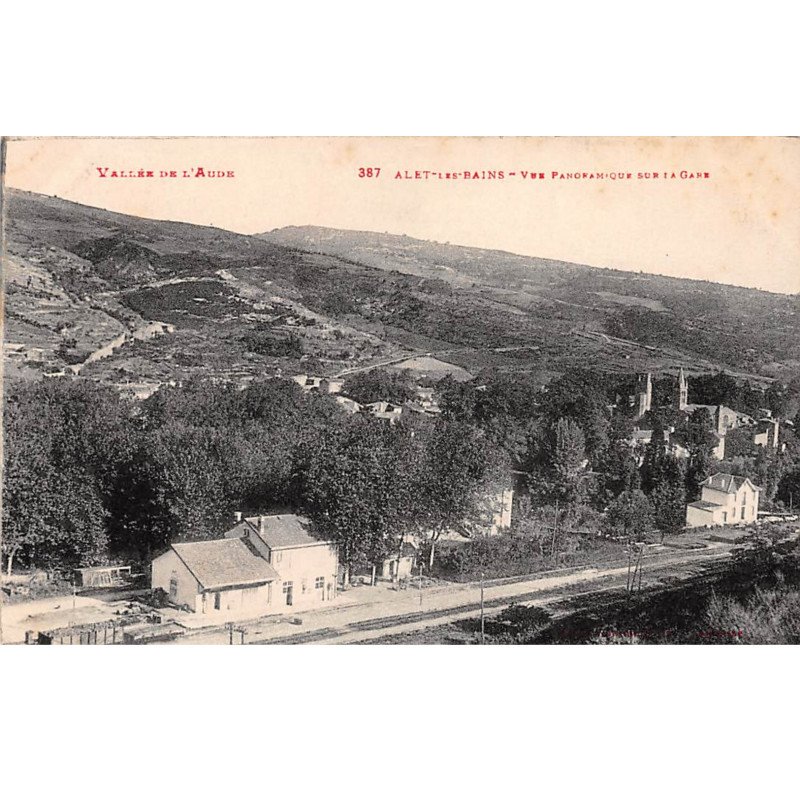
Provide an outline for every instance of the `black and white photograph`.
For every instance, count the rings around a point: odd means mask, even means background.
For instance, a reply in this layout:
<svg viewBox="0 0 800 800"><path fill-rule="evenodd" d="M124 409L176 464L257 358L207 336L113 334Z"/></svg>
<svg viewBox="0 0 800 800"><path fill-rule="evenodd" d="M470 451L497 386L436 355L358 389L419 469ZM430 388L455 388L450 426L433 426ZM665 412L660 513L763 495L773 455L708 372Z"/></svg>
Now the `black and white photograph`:
<svg viewBox="0 0 800 800"><path fill-rule="evenodd" d="M798 140L786 138L11 138L4 140L3 297L2 644L30 646L357 644L400 645L670 645L797 644L800 640L800 323Z"/></svg>

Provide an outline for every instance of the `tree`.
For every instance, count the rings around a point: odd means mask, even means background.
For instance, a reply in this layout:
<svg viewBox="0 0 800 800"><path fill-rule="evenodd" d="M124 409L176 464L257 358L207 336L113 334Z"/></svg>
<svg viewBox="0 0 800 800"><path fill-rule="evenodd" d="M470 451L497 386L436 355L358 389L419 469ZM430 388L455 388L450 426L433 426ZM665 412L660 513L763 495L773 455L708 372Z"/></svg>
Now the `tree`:
<svg viewBox="0 0 800 800"><path fill-rule="evenodd" d="M714 426L713 419L708 409L701 408L694 411L688 420L687 441L689 452L689 460L686 473L686 500L692 502L698 499L700 495L700 485L712 472L714 458L713 451L718 441L714 433Z"/></svg>
<svg viewBox="0 0 800 800"><path fill-rule="evenodd" d="M660 480L650 493L649 498L653 506L655 524L661 532L662 542L665 535L673 535L677 533L685 526L686 506L685 475L685 468L682 461L671 456L666 456L662 462Z"/></svg>
<svg viewBox="0 0 800 800"><path fill-rule="evenodd" d="M622 537L631 541L639 539L653 527L653 506L645 494L640 490L631 490L623 493L611 503L606 513L604 529L608 535Z"/></svg>
<svg viewBox="0 0 800 800"><path fill-rule="evenodd" d="M722 404L731 407L736 407L737 403L739 390L737 381L731 376L721 371L711 375L691 376L690 381L690 393L692 402L701 404L718 405Z"/></svg>
<svg viewBox="0 0 800 800"><path fill-rule="evenodd" d="M783 502L791 511L800 505L800 465L797 465L783 476L778 487L777 498Z"/></svg>
<svg viewBox="0 0 800 800"><path fill-rule="evenodd" d="M415 397L415 390L413 382L407 373L390 372L379 369L375 369L358 373L346 379L343 389L343 394L363 404L381 401L388 401L396 403L402 403Z"/></svg>
<svg viewBox="0 0 800 800"><path fill-rule="evenodd" d="M609 376L588 372L577 372L561 377L547 386L547 391L541 395L542 413L555 425L561 418L568 418L581 428L584 438L585 452L589 459L593 461L600 458L609 445L612 431L608 407L614 396L609 394Z"/></svg>
<svg viewBox="0 0 800 800"><path fill-rule="evenodd" d="M4 461L3 554L6 558L6 571L12 570L16 558L30 566L46 566L94 563L106 557L106 504L114 482L114 472L129 447L130 406L111 390L88 381L63 379L28 383L9 382L4 417L5 438Z"/></svg>
<svg viewBox="0 0 800 800"><path fill-rule="evenodd" d="M638 465L631 447L626 441L613 441L597 466L600 472L599 490L596 502L605 505L612 499L624 491L640 488L641 480Z"/></svg>
<svg viewBox="0 0 800 800"><path fill-rule="evenodd" d="M224 476L218 447L226 445L212 432L204 428L193 428L180 423L168 423L156 432L147 442L161 509L169 521L170 540L181 539L212 538L218 531L212 520L220 515L227 517L223 510L225 505Z"/></svg>
<svg viewBox="0 0 800 800"><path fill-rule="evenodd" d="M582 429L570 419L561 417L551 431L550 446L550 462L556 486L556 492L562 501L568 505L581 502L584 494L581 482L586 467L585 440Z"/></svg>
<svg viewBox="0 0 800 800"><path fill-rule="evenodd" d="M663 478L663 474L666 457L666 449L665 432L660 421L657 417L653 419L653 426L651 440L646 446L641 471L641 488L648 496L656 486L660 484Z"/></svg>
<svg viewBox="0 0 800 800"><path fill-rule="evenodd" d="M449 375L439 381L436 387L443 419L465 423L474 422L478 413L477 409L481 394L473 384L458 382Z"/></svg>
<svg viewBox="0 0 800 800"><path fill-rule="evenodd" d="M471 426L441 420L428 435L417 474L414 489L416 530L430 542L429 565L433 565L436 542L447 529L485 529L487 512L494 498L509 484L508 458L483 435L481 431Z"/></svg>
<svg viewBox="0 0 800 800"><path fill-rule="evenodd" d="M404 532L413 522L411 482L417 457L417 445L410 433L372 420L358 420L349 429L328 432L315 446L313 454L309 454L304 466L303 491L306 509L323 533L337 543L347 585L351 568L358 564L375 564L398 546Z"/></svg>
<svg viewBox="0 0 800 800"><path fill-rule="evenodd" d="M93 481L85 474L65 475L45 464L27 465L20 470L18 465L9 465L7 461L3 510L3 554L6 559L6 571L10 576L16 557L21 556L26 565L50 567L91 565L102 562L106 554L107 544L105 528L106 513Z"/></svg>

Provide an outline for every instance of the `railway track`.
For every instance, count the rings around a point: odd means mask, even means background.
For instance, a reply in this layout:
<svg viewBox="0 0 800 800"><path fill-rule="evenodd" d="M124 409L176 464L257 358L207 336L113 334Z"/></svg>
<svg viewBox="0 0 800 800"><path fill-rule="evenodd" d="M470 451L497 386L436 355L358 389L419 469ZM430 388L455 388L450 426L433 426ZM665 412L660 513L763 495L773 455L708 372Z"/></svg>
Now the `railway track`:
<svg viewBox="0 0 800 800"><path fill-rule="evenodd" d="M475 616L480 612L481 603L472 601L445 609L436 609L385 616L278 637L253 637L248 644L273 644L354 643L385 638L430 627L435 627ZM532 603L549 611L555 620L586 607L601 608L612 605L620 598L608 599L609 593L621 591L627 582L627 574L598 577L591 582L597 584L585 590L577 591L569 585L559 589L541 589L515 595L486 599L483 605L485 611L499 611L514 603ZM721 550L712 556L692 554L679 560L649 561L649 570L642 582L643 589L657 590L673 583L681 583L701 578L709 580L723 571L730 552ZM485 587L508 584L509 579L499 579L494 582L485 582ZM513 582L521 582L518 576ZM543 577L541 572L534 577Z"/></svg>

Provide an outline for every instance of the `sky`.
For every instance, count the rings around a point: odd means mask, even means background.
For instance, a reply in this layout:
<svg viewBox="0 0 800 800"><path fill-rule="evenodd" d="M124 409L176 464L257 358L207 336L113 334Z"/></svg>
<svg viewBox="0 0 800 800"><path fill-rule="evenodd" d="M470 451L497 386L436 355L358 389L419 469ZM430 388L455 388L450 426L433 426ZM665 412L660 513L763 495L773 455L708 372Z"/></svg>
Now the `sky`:
<svg viewBox="0 0 800 800"><path fill-rule="evenodd" d="M382 138L13 139L7 142L5 185L134 215L211 225L248 234L291 225L310 225L405 234L412 237L612 268L715 281L794 294L800 289L800 138ZM153 171L153 178L111 177L112 171ZM474 177L490 170L498 174L494 179ZM212 170L227 177L207 177Z"/></svg>

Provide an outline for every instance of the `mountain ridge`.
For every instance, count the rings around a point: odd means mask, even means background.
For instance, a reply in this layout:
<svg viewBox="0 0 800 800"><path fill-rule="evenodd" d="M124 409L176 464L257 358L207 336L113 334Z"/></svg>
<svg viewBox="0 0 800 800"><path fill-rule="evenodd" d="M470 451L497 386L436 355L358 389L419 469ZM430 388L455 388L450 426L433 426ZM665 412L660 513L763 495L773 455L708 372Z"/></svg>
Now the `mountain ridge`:
<svg viewBox="0 0 800 800"><path fill-rule="evenodd" d="M538 380L574 367L601 367L615 371L713 370L724 368L769 379L800 371L796 297L743 287L628 272L414 239L404 236L296 225L253 236L184 222L135 217L47 196L7 189L4 197L6 244L6 341L15 347L10 374L57 373L154 320L171 333L146 341L128 342L80 372L113 384L143 383L154 385L199 374L240 381L266 375L308 372L335 374L409 356L435 354L476 374L483 370L534 374Z"/></svg>
<svg viewBox="0 0 800 800"><path fill-rule="evenodd" d="M525 255L500 248L488 248L413 237L408 235L359 229L346 229L315 225L289 225L254 234L256 238L291 247L297 247L296 240L297 235L304 235L309 244L313 244L316 236L324 235L328 240L341 236L359 238L369 238L386 240L390 242L410 242L472 254L495 255L521 262L525 262L525 266L537 267L542 266L558 266L572 269L612 273L621 277L645 275L669 281L682 282L689 282L711 286L720 286L782 297L798 297L800 293L780 292L762 288L686 276L682 277L674 276L645 269L624 269L616 267L602 266L540 256Z"/></svg>

